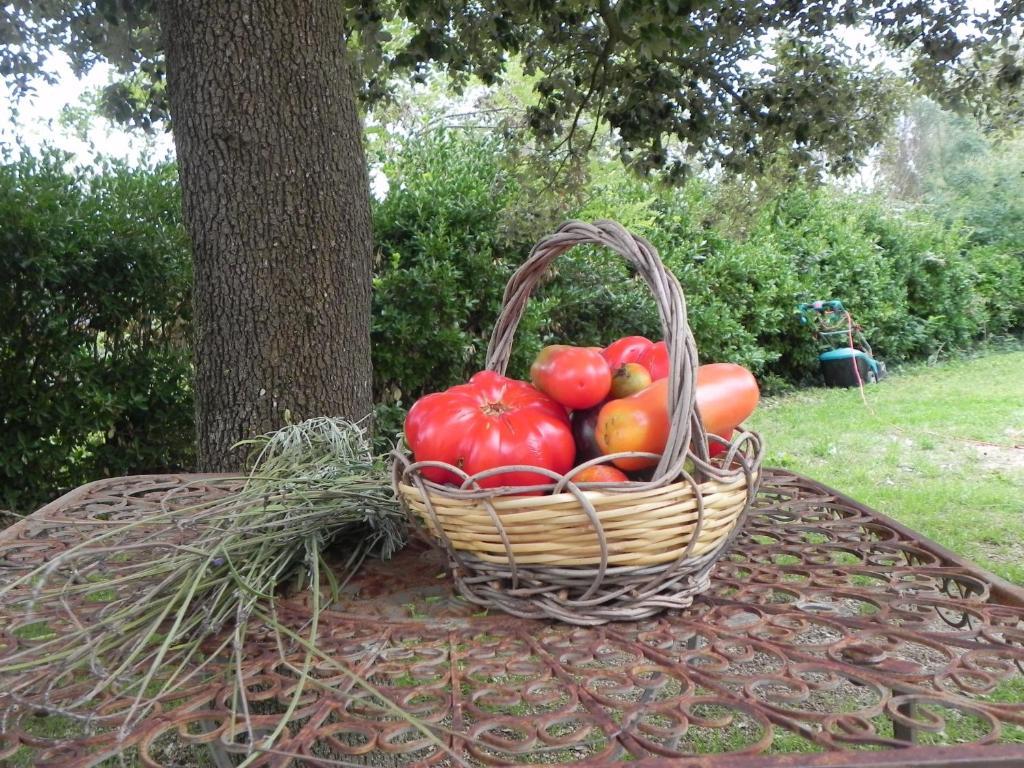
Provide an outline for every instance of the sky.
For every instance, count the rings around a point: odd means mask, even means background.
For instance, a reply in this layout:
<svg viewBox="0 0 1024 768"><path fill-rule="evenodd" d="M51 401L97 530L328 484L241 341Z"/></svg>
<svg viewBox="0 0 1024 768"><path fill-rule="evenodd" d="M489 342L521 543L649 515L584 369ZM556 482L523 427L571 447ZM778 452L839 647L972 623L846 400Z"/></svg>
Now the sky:
<svg viewBox="0 0 1024 768"><path fill-rule="evenodd" d="M57 53L50 60L50 70L55 76L55 82L49 83L39 78L34 82L35 92L15 101L6 88L0 87L0 147L9 148L16 154L18 145L24 146L35 155L46 144L58 148L73 155L72 165L88 166L98 156L124 160L133 165L145 165L174 158L173 136L164 131L148 137L139 130L125 130L106 119L96 118L91 121L86 136L80 136L74 127L62 124L61 115L66 108L82 106L84 97L110 82L112 69L104 64L98 64L81 79L75 76L63 54ZM874 165L869 158L860 172L845 182L853 188L870 188L874 179ZM389 185L380 168L370 167L371 192L379 199L386 197Z"/></svg>
<svg viewBox="0 0 1024 768"><path fill-rule="evenodd" d="M10 147L19 142L35 152L47 143L73 154L78 162L86 164L98 154L129 161L133 164L141 164L173 157L173 141L170 134L163 133L147 138L138 130L124 131L103 118L92 120L85 138L77 136L74 128L61 126L61 112L67 107L82 106L82 97L109 83L112 70L104 64L97 65L82 79L76 78L63 54L55 54L50 60L49 68L57 78L55 83L49 84L40 79L35 80L36 93L15 101L6 88L0 86L0 144Z"/></svg>

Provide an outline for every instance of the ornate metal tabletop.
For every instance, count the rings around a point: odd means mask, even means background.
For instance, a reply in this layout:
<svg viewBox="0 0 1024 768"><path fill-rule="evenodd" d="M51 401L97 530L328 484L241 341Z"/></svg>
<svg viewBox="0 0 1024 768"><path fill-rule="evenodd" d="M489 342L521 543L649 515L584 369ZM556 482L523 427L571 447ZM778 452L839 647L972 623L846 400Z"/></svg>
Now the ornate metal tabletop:
<svg viewBox="0 0 1024 768"><path fill-rule="evenodd" d="M1024 590L985 572L895 522L828 488L783 470L766 470L756 508L732 549L715 570L712 589L687 610L646 621L584 628L488 614L454 596L439 554L412 544L390 562L369 562L320 621L316 645L335 660L316 669L318 684L305 690L275 753L259 755L251 765L554 764L668 764L693 768L800 766L1024 766ZM243 674L256 728L275 722L289 702L301 649L281 647L269 633L249 632L243 669L207 659L207 674L167 699L127 735L117 733L124 702L98 698L95 718L85 723L31 711L0 687L0 763L74 768L94 765L225 766L240 764L251 738L233 710L230 675ZM85 485L0 534L0 580L15 577L118 520L146 518L173 497L175 506L225 492L224 480L207 475L133 476ZM65 619L60 606L41 606L33 617L21 615L0 605L0 658L31 645L41 622L54 633ZM437 728L448 750L438 748L382 704L382 697ZM279 617L297 630L308 625L309 607L302 596L279 602ZM370 681L375 691L361 688L339 665Z"/></svg>

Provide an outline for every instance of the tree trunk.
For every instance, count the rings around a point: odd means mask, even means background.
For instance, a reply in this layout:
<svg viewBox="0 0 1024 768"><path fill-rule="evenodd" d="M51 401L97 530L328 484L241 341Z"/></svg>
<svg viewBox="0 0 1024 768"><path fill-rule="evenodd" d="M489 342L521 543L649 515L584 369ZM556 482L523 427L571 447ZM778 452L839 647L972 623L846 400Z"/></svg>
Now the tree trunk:
<svg viewBox="0 0 1024 768"><path fill-rule="evenodd" d="M231 447L236 441L310 416L331 415L360 419L371 410L370 316L371 234L368 179L354 85L346 59L342 3L331 0L161 0L159 10L166 55L167 81L183 198L183 213L194 251L195 390L199 464L202 471L237 471L242 456Z"/></svg>

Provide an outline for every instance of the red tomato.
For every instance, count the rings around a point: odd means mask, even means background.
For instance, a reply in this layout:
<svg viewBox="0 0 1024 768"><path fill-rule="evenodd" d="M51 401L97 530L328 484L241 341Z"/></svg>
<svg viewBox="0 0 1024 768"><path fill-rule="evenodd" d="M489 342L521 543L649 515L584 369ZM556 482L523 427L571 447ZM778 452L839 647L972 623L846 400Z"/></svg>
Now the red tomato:
<svg viewBox="0 0 1024 768"><path fill-rule="evenodd" d="M609 365L610 369L614 372L626 363L638 363L643 355L653 346L652 342L643 336L627 336L617 340L604 349L602 353Z"/></svg>
<svg viewBox="0 0 1024 768"><path fill-rule="evenodd" d="M657 381L668 377L669 371L669 361L666 344L663 340L654 344L642 354L638 362L647 369L650 374L653 381Z"/></svg>
<svg viewBox="0 0 1024 768"><path fill-rule="evenodd" d="M589 467L574 475L572 479L574 483L594 483L617 482L629 482L628 476L620 470L608 465L599 464Z"/></svg>
<svg viewBox="0 0 1024 768"><path fill-rule="evenodd" d="M411 408L405 422L406 439L417 461L443 461L460 468L470 475L489 469L509 465L525 465L545 468L563 474L574 466L575 448L567 416L563 407L525 382L510 379L493 372L486 371L474 375L469 382L419 399ZM482 487L520 486L548 483L550 479L538 473L518 471L498 474L479 481ZM423 468L423 477L435 482L461 484L462 480L454 473L438 468Z"/></svg>
<svg viewBox="0 0 1024 768"><path fill-rule="evenodd" d="M611 385L611 371L603 356L592 349L562 345L552 345L542 349L531 367L530 376L535 387L566 407L573 409L585 409L601 403L608 395Z"/></svg>
<svg viewBox="0 0 1024 768"><path fill-rule="evenodd" d="M727 453L728 447L716 441L709 438L708 443L708 448L709 456L713 457ZM716 434L726 440L731 441L733 430L731 428L718 433L708 433L711 434Z"/></svg>

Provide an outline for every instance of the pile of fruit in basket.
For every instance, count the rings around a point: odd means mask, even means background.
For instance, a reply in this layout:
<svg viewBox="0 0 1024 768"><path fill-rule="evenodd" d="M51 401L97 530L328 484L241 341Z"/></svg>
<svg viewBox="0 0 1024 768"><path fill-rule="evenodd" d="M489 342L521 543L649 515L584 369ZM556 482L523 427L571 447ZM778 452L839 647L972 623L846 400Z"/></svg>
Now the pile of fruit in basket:
<svg viewBox="0 0 1024 768"><path fill-rule="evenodd" d="M438 462L421 468L422 475L432 482L461 485L465 478L452 471L454 467L469 476L486 473L476 481L484 488L532 486L553 482L554 476L530 470L537 467L562 476L597 457L627 452L662 454L669 435L668 390L669 361L665 341L653 342L641 336L623 337L605 348L556 345L543 348L530 369L531 384L488 371L477 373L466 383L420 398L410 409L405 424L406 440L417 462ZM759 399L759 387L750 371L730 362L701 365L696 372L696 405L709 437L709 454L722 454L732 433L753 411ZM643 473L656 465L657 459L631 456L589 466L572 475L574 483L614 483L645 478ZM505 467L509 470L487 474L488 470Z"/></svg>

